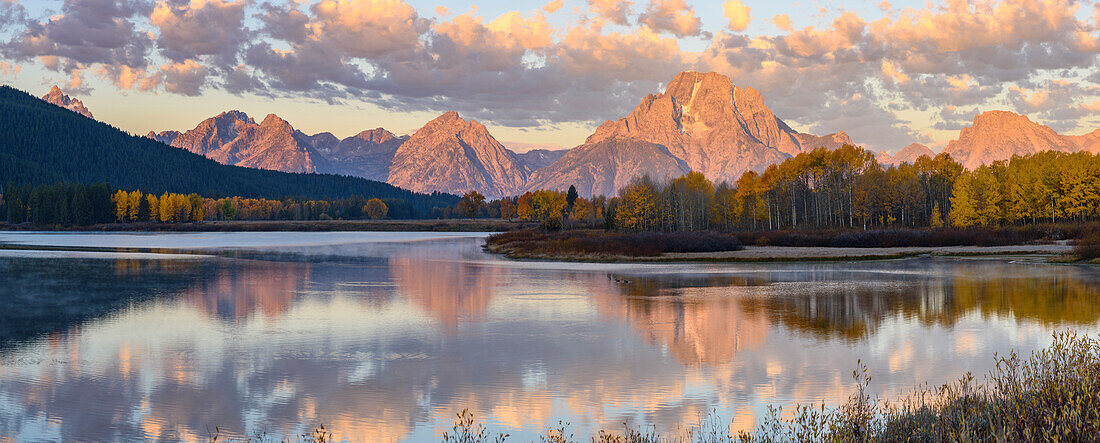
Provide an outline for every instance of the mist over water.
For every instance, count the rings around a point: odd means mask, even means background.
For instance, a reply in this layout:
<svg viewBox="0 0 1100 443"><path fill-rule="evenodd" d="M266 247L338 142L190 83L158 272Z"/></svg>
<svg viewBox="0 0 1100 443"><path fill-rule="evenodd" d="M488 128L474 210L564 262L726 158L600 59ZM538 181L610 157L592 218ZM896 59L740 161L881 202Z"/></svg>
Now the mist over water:
<svg viewBox="0 0 1100 443"><path fill-rule="evenodd" d="M622 421L652 426L669 435L714 414L737 429L751 427L769 404L824 401L831 405L845 401L855 386L850 374L859 358L871 369L873 394L893 397L921 383L943 383L970 371L980 376L992 367L994 353L1028 353L1049 343L1051 330L1071 328L1096 332L1100 317L1100 273L1093 268L995 259L922 258L875 262L794 264L589 264L511 261L481 252L483 234L325 233L105 234L0 233L0 244L78 247L81 251L0 250L0 432L0 440L205 441L216 425L224 435L293 437L322 424L340 441L435 441L460 409L469 408L491 429L512 434L510 441L527 441L564 419L582 441L597 428L620 429Z"/></svg>

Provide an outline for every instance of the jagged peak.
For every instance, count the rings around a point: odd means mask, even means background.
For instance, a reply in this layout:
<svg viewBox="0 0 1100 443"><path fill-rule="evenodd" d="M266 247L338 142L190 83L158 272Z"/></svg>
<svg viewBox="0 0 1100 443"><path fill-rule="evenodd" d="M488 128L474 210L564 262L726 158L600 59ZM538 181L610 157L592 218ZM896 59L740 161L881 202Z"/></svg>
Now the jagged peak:
<svg viewBox="0 0 1100 443"><path fill-rule="evenodd" d="M270 126L290 128L291 126L288 122L280 117L273 113L269 113L260 124L260 126L265 127L272 127Z"/></svg>
<svg viewBox="0 0 1100 443"><path fill-rule="evenodd" d="M218 114L215 118L229 117L231 118L245 120L250 120L250 118L245 112L237 110L230 110L228 111L224 111Z"/></svg>
<svg viewBox="0 0 1100 443"><path fill-rule="evenodd" d="M435 119L432 120L432 122L438 122L442 123L457 122L465 123L465 120L462 119L456 111L447 111Z"/></svg>
<svg viewBox="0 0 1100 443"><path fill-rule="evenodd" d="M41 100L77 113L85 116L89 118L94 118L89 110L83 104L80 100L68 96L55 84L46 95L42 96Z"/></svg>

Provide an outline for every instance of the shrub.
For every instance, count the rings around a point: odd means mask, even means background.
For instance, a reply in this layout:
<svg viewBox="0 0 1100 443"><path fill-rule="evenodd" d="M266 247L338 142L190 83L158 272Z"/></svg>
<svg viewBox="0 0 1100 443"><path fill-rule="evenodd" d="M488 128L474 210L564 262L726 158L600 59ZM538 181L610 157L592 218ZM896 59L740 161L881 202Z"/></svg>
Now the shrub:
<svg viewBox="0 0 1100 443"><path fill-rule="evenodd" d="M1073 250L1076 257L1082 260L1092 260L1100 258L1100 230L1093 230L1092 232L1085 235L1078 240L1076 242Z"/></svg>
<svg viewBox="0 0 1100 443"><path fill-rule="evenodd" d="M743 249L743 245L735 235L712 232L657 232L623 233L587 230L580 231L551 232L535 230L521 230L492 235L487 239L486 246L491 252L504 253L514 257L555 257L608 256L653 257L666 253L681 253L733 251Z"/></svg>

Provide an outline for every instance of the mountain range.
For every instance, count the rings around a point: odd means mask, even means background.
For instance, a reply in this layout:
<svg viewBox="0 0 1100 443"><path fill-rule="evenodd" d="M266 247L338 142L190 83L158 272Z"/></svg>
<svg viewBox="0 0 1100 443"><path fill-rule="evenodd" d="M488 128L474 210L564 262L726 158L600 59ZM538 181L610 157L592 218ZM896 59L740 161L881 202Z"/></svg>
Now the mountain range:
<svg viewBox="0 0 1100 443"><path fill-rule="evenodd" d="M524 153L516 153L497 141L483 124L465 120L453 111L442 114L408 136L398 136L382 128L371 129L341 140L329 132L307 135L272 113L258 123L241 111L231 111L206 119L189 131L150 132L146 137L231 165L290 172L343 174L381 181L417 192L463 193L473 189L493 199L537 189L563 189L574 184L581 195L611 195L635 177L645 174L658 179L698 170L714 181L736 181L744 171L761 171L768 166L816 148L834 149L854 142L842 131L821 136L795 131L764 104L762 93L750 87L738 86L722 74L687 71L676 75L662 93L646 95L629 115L602 124L580 145L568 150L534 149ZM1006 111L989 111L976 116L973 123L943 150L969 168L1019 155L1049 150L1100 153L1100 129L1080 136L1062 135L1023 116ZM884 165L912 162L924 155L936 155L929 147L914 143L892 155L883 150L875 156ZM71 99L55 87L42 99L90 116L79 100Z"/></svg>

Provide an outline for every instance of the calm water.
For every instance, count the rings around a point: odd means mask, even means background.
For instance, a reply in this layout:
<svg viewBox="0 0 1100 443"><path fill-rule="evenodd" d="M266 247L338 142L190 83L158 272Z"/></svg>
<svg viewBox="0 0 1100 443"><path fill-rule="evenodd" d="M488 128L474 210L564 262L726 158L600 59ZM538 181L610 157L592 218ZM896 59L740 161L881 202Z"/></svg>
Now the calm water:
<svg viewBox="0 0 1100 443"><path fill-rule="evenodd" d="M924 258L876 262L815 264L629 265L514 262L481 252L481 234L320 233L112 234L0 233L0 243L76 248L80 251L0 250L0 441L131 441L139 439L205 441L216 425L224 435L294 437L322 423L340 441L432 441L451 424L454 413L468 407L492 429L510 433L513 441L530 441L549 425L565 419L583 441L594 428L620 428L625 420L672 434L711 415L738 428L750 427L768 404L821 401L836 405L851 395L857 358L869 365L877 395L898 395L923 382L942 383L970 371L982 375L991 368L994 352L1029 352L1049 343L1052 330L1074 328L1095 333L1100 319L1100 271L1085 267L1039 264L1018 260Z"/></svg>

